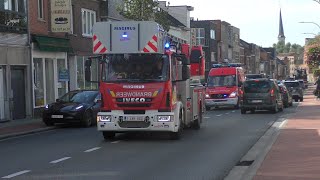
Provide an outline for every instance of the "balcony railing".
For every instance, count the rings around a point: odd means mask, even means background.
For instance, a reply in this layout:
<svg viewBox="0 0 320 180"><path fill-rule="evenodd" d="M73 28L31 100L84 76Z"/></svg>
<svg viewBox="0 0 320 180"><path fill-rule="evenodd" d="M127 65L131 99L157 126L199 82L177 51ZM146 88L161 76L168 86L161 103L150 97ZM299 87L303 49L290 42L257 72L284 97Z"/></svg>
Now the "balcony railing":
<svg viewBox="0 0 320 180"><path fill-rule="evenodd" d="M27 15L23 13L21 13L14 11L4 10L0 10L0 32L6 32L19 33L23 33L21 34L27 33Z"/></svg>

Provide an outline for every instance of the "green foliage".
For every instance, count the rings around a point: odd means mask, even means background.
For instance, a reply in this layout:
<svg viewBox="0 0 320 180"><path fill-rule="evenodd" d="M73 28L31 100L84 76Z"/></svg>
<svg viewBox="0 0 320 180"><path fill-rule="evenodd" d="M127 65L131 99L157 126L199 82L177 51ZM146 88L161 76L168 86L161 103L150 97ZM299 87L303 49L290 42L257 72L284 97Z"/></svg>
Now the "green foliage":
<svg viewBox="0 0 320 180"><path fill-rule="evenodd" d="M168 13L159 8L159 4L157 1L149 0L123 0L123 4L122 4L117 7L117 11L124 17L131 20L138 21L151 21L153 20L160 24L167 31L169 30L170 26L170 22L168 19Z"/></svg>
<svg viewBox="0 0 320 180"><path fill-rule="evenodd" d="M315 77L319 77L320 75L320 69L314 69L313 72L313 76Z"/></svg>
<svg viewBox="0 0 320 180"><path fill-rule="evenodd" d="M304 51L304 47L300 45L295 43L293 44L292 44L289 42L285 44L283 41L278 42L277 44L273 44L273 47L276 48L277 53L285 53L294 52L301 55Z"/></svg>

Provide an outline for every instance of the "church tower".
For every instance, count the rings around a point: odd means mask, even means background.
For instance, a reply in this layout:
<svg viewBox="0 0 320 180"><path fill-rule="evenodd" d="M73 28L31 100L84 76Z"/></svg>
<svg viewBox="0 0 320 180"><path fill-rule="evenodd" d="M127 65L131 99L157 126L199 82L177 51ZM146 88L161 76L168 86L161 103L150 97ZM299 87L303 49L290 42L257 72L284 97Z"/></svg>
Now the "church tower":
<svg viewBox="0 0 320 180"><path fill-rule="evenodd" d="M282 19L281 8L280 10L280 14L279 27L279 31L278 40L279 42L282 41L285 43L285 38L283 26Z"/></svg>

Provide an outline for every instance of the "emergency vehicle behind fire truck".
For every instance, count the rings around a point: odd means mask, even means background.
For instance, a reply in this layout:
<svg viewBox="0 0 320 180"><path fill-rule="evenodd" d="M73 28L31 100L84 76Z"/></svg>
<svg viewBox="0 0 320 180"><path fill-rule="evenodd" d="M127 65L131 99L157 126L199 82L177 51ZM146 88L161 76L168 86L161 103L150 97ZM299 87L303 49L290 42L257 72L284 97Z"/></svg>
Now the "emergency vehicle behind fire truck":
<svg viewBox="0 0 320 180"><path fill-rule="evenodd" d="M97 129L102 132L105 139L114 138L116 133L149 131L168 132L171 139L179 139L182 129L189 126L199 130L202 119L202 114L204 110L205 87L200 84L191 84L190 79L190 61L184 53L188 53L188 49L184 43L181 55L173 51L166 33L157 23L149 21L122 21L118 22L97 22L93 27L93 53L101 55L97 57L100 63L100 79L99 86L101 94L102 107L97 116ZM90 82L90 74L91 60L86 61L86 80Z"/></svg>
<svg viewBox="0 0 320 180"><path fill-rule="evenodd" d="M205 104L206 110L210 110L212 106L213 107L227 106L236 108L239 108L239 94L240 88L245 79L244 73L240 63L225 63L223 64L214 64L209 73L207 81L206 96Z"/></svg>

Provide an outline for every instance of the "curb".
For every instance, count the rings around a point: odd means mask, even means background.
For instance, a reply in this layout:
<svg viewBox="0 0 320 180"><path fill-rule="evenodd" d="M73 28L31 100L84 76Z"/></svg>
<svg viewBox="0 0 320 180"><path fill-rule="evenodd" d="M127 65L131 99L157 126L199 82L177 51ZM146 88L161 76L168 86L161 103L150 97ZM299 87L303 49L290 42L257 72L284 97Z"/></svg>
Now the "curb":
<svg viewBox="0 0 320 180"><path fill-rule="evenodd" d="M235 165L229 173L224 179L225 180L251 180L255 176L257 171L260 167L262 163L269 151L272 147L277 138L280 133L281 127L287 122L287 118L280 117L279 119L273 122L263 136L259 138L259 139L250 149L241 159L240 162L248 162L253 161L252 165L246 166L239 166Z"/></svg>
<svg viewBox="0 0 320 180"><path fill-rule="evenodd" d="M25 135L34 134L36 133L43 132L51 130L56 129L56 127L48 127L44 128L41 128L27 131L15 133L8 134L4 135L0 135L0 140L3 140L15 137L17 137Z"/></svg>

